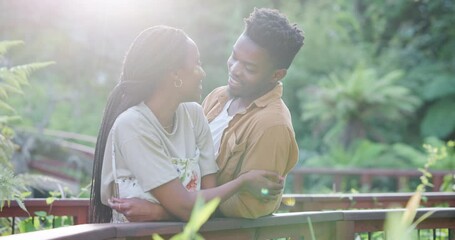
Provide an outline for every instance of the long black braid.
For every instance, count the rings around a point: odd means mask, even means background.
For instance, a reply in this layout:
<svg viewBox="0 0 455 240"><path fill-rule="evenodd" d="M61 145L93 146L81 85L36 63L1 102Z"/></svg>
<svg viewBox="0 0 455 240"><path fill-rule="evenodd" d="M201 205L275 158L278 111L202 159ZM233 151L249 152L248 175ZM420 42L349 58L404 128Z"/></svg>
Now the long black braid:
<svg viewBox="0 0 455 240"><path fill-rule="evenodd" d="M90 223L101 223L110 222L112 217L112 212L111 208L102 204L101 199L101 174L107 139L110 131L117 117L127 109L140 103L146 100L152 95L155 88L164 75L182 66L187 52L187 35L181 30L166 26L156 26L147 29L140 33L131 46L124 59L123 68L119 84L113 90L109 96L98 135L95 152L92 176L92 183L90 205Z"/></svg>

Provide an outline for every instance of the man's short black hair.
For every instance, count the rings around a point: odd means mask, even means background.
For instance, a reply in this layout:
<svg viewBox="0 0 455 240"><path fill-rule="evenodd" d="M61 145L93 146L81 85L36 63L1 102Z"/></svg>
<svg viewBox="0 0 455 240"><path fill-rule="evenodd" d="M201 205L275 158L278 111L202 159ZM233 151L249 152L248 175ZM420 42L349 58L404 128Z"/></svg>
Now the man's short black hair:
<svg viewBox="0 0 455 240"><path fill-rule="evenodd" d="M286 16L280 13L278 10L265 8L255 8L248 18L245 19L245 29L244 34L254 42L268 51L274 63L275 67L288 69L294 58L302 46L304 38L302 30L299 29L296 24L290 24Z"/></svg>

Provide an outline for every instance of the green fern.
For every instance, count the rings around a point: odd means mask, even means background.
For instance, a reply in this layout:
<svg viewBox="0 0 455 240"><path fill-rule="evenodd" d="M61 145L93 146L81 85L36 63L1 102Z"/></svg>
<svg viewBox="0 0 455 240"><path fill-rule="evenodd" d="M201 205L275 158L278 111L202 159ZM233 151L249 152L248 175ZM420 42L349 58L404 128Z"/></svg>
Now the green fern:
<svg viewBox="0 0 455 240"><path fill-rule="evenodd" d="M8 126L11 122L20 119L20 117L16 115L11 115L11 113L15 113L15 109L9 105L6 101L11 94L23 94L22 87L29 85L28 78L33 72L53 64L53 62L40 62L17 66L9 68L4 66L0 67L0 111L10 113L8 114L0 114L0 200L0 212L6 203L9 204L11 200L16 201L22 209L26 210L22 201L29 193L27 190L26 185L21 176L15 176L13 166L11 163L11 158L16 147L12 141L15 132ZM12 47L18 46L23 44L23 41L0 41L0 58Z"/></svg>
<svg viewBox="0 0 455 240"><path fill-rule="evenodd" d="M8 104L5 101L11 93L16 94L23 94L22 87L29 85L28 78L33 72L46 67L54 63L52 62L37 62L39 63L34 63L12 67L13 68L1 67L0 70L0 110L5 110L9 112L15 112L14 108L13 108Z"/></svg>
<svg viewBox="0 0 455 240"><path fill-rule="evenodd" d="M329 144L331 142L343 142L346 148L356 139L365 137L368 132L372 133L373 127L376 121L392 122L396 122L403 118L407 114L412 113L420 104L419 99L412 95L411 91L397 83L403 77L403 72L398 70L390 72L381 76L373 69L359 65L355 70L339 74L331 74L317 86L310 91L301 92L300 97L304 100L303 109L302 120L307 121L311 121L316 124L316 128L325 132L324 141ZM383 138L382 132L375 132L376 137Z"/></svg>
<svg viewBox="0 0 455 240"><path fill-rule="evenodd" d="M4 55L11 47L22 45L24 44L24 42L19 40L14 40L16 41L0 41L0 56Z"/></svg>

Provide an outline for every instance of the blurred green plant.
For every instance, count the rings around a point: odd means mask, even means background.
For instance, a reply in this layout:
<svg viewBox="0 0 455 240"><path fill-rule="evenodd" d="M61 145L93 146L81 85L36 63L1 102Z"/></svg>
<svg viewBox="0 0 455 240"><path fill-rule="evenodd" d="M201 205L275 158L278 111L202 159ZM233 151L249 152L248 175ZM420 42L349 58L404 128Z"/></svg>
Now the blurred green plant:
<svg viewBox="0 0 455 240"><path fill-rule="evenodd" d="M47 215L47 213L42 211L33 212L35 216L22 220L18 223L19 229L19 233L38 231L48 229L58 228L59 227L73 225L72 217L64 216L59 216Z"/></svg>
<svg viewBox="0 0 455 240"><path fill-rule="evenodd" d="M57 216L47 215L47 213L42 211L33 212L33 216L26 218L16 218L16 223L14 227L14 233L23 233L55 228L72 225L74 224L72 218L67 216ZM0 236L6 236L10 235L13 231L11 222L6 218L2 218L0 221Z"/></svg>
<svg viewBox="0 0 455 240"><path fill-rule="evenodd" d="M332 144L326 153L309 157L304 164L305 167L317 167L330 166L336 168L394 168L403 169L417 167L423 165L425 161L425 154L416 149L411 146L402 143L390 144L378 143L363 139L353 142L346 150L343 146Z"/></svg>
<svg viewBox="0 0 455 240"><path fill-rule="evenodd" d="M399 70L393 71L381 76L375 69L369 68L359 65L351 72L336 74L330 74L329 77L313 88L302 91L300 95L304 103L302 118L305 121L311 121L315 127L315 131L319 132L323 135L324 141L327 145L334 143L340 143L343 147L348 148L356 139L369 138L379 141L384 141L385 137L383 133L387 129L382 129L378 122L390 122L397 123L403 119L406 115L412 113L420 103L419 99L412 95L409 89L396 83L403 77L403 72Z"/></svg>
<svg viewBox="0 0 455 240"><path fill-rule="evenodd" d="M16 176L14 173L14 168L10 161L13 153L17 147L12 141L15 132L9 127L12 122L16 121L21 118L15 114L16 112L14 108L9 105L6 101L11 94L23 94L22 88L29 84L28 79L31 73L38 70L53 64L52 62L40 62L38 63L34 63L12 67L0 66L0 163L2 167L0 169L0 211L4 207L5 203L9 205L11 200L16 201L22 209L26 210L22 202L25 197L30 194L27 189L26 184L21 176ZM16 46L23 45L23 41L0 41L0 59L11 48Z"/></svg>
<svg viewBox="0 0 455 240"><path fill-rule="evenodd" d="M407 72L402 83L416 93L423 103L419 109L417 119L413 119L413 127L402 133L411 141L417 137L435 136L447 140L453 138L455 131L455 114L452 110L455 102L455 84L453 80L455 72L453 61L455 41L455 30L453 26L455 22L455 3L448 1L415 1L399 0L395 1L356 1L358 10L356 14L364 34L364 39L374 44L377 67L384 69L394 69L398 66Z"/></svg>
<svg viewBox="0 0 455 240"><path fill-rule="evenodd" d="M198 196L192 211L190 218L188 222L184 228L183 232L177 234L170 238L170 240L199 240L204 239L198 232L202 225L207 221L218 206L220 202L220 198L215 198L206 203L205 204L202 197ZM153 240L165 240L157 234L153 234Z"/></svg>
<svg viewBox="0 0 455 240"><path fill-rule="evenodd" d="M427 153L427 161L424 166L425 167L418 169L423 173L420 178L421 182L417 187L415 192L408 202L404 212L395 212L391 213L387 216L384 228L386 235L386 239L398 239L402 240L421 239L418 237L413 237L412 234L418 224L430 216L433 212L429 212L423 215L414 221L418 208L422 199L422 193L425 192L426 187L430 187L434 186L430 182L431 174L428 169L439 161L447 157L447 153L444 147L439 148L425 143L424 147Z"/></svg>
<svg viewBox="0 0 455 240"><path fill-rule="evenodd" d="M363 168L367 169L371 168L394 169L414 169L426 164L428 158L427 147L432 146L438 150L440 154L440 159L432 164L432 170L451 170L455 169L455 141L444 142L434 137L425 139L424 148L418 149L412 146L401 143L389 144L377 143L366 140L358 140L347 149L341 146L333 145L325 152L321 154L315 154L304 161L302 167L308 168L315 167L313 168L330 166L334 168L344 169L349 168ZM305 188L308 192L323 193L331 192L331 188L327 188L332 181L330 177L314 176L307 176ZM396 184L388 179L380 179L378 178L374 188L368 190L381 192L388 191L393 191ZM360 191L365 190L360 188L360 181L356 178L345 178L342 183L342 189L356 188ZM455 191L452 186L455 182L454 178L451 174L447 174L444 178L440 191ZM412 191L419 182L414 179L408 183L404 190Z"/></svg>
<svg viewBox="0 0 455 240"><path fill-rule="evenodd" d="M439 162L447 159L448 155L448 152L453 151L455 147L455 141L449 141L446 145L438 146L434 146L430 144L424 144L424 148L426 153L426 161L423 165L423 168L419 168L419 170L422 174L420 178L420 183L416 188L415 192L408 201L404 210L405 211L400 211L390 212L387 216L384 225L385 238L381 232L374 232L371 239L390 239L411 240L421 239L416 233L416 226L435 212L432 211L428 212L415 220L417 214L417 210L420 206L422 199L422 193L424 193L427 187L432 187L430 180L432 176L429 170ZM312 231L311 219L308 219L310 227L311 235L313 240L317 240ZM438 233L446 237L449 235L446 229ZM367 236L368 240L371 236ZM358 236L362 239L364 237Z"/></svg>

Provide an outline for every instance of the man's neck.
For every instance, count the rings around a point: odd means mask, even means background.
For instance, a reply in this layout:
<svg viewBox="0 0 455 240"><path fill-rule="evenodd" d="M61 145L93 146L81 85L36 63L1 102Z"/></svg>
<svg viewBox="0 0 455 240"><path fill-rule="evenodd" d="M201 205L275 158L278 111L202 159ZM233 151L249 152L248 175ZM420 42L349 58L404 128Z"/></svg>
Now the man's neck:
<svg viewBox="0 0 455 240"><path fill-rule="evenodd" d="M229 108L228 107L228 112L229 116L231 116L245 110L252 102L268 93L274 89L279 83L277 83L277 85L275 85L263 91L256 95L248 97L234 97L232 102Z"/></svg>
<svg viewBox="0 0 455 240"><path fill-rule="evenodd" d="M232 116L236 114L245 110L254 100L241 98L234 98L231 103L227 110L229 116Z"/></svg>

